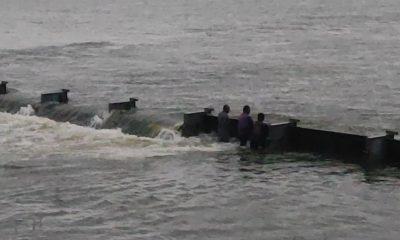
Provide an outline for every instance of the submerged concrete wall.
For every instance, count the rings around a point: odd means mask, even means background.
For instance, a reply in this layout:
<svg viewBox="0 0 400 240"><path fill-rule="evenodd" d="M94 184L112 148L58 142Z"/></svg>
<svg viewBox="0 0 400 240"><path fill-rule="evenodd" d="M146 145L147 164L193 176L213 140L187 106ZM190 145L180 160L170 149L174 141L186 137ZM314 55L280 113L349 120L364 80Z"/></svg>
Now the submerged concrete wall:
<svg viewBox="0 0 400 240"><path fill-rule="evenodd" d="M217 132L218 128L218 117L210 115L206 115L205 119L206 123L206 127L207 133L216 132ZM230 118L229 121L229 132L231 137L237 137L238 135L238 130L237 128L238 120L233 118Z"/></svg>
<svg viewBox="0 0 400 240"><path fill-rule="evenodd" d="M292 151L303 152L310 152L339 158L358 162L364 159L365 154L367 137L357 135L327 131L297 127L293 127L290 138L290 146Z"/></svg>
<svg viewBox="0 0 400 240"><path fill-rule="evenodd" d="M387 164L396 164L400 166L400 141L394 140L395 132L388 131L386 135L368 138L367 136L306 128L297 126L298 120L291 120L286 123L270 124L270 143L269 150L274 151L282 151L305 152L320 154L326 156L340 159L359 164L368 167L375 167ZM218 120L216 116L203 112L197 113L185 114L184 120L183 131L183 136L195 136L204 133L216 132L218 127ZM237 137L237 119L230 119L230 125L231 137Z"/></svg>
<svg viewBox="0 0 400 240"><path fill-rule="evenodd" d="M400 141L393 139L397 132L387 131L385 136L371 137L369 138L365 136L306 128L297 126L298 120L291 119L289 122L270 125L270 144L269 149L273 151L284 151L307 152L314 153L344 159L364 165L369 166L378 166L387 164L400 166ZM32 105L35 111L38 116L45 116L58 121L69 121L73 123L88 125L86 124L95 114L94 112L73 107L67 109L63 106L56 103L68 103L68 89L62 89L61 92L41 94L41 105L34 102L30 103L30 100L18 101L19 96L12 97L13 93L1 96L0 100L4 103L2 108L6 111L17 112L21 106ZM207 108L202 112L184 114L184 123L182 127L182 135L186 137L196 136L202 133L208 133L217 132L218 128L218 118L211 114L213 109ZM109 109L128 110L135 108L137 99L131 98L129 102L113 103L109 104ZM230 137L238 137L238 119L231 118L229 124ZM0 92L8 93L6 86L8 82L1 82L0 87ZM138 125L138 121L132 121L133 125Z"/></svg>
<svg viewBox="0 0 400 240"><path fill-rule="evenodd" d="M194 113L184 114L184 123L182 127L182 136L188 137L197 136L202 133L208 133L217 132L218 128L218 117L211 115L209 112L206 111ZM232 119L231 117L229 129L231 137L237 137L238 135L237 125L238 121L237 119Z"/></svg>
<svg viewBox="0 0 400 240"><path fill-rule="evenodd" d="M206 113L204 112L196 112L198 113L194 113L184 114L184 123L182 127L182 135L186 137L198 136L198 135L202 133L206 133L206 120L205 122Z"/></svg>
<svg viewBox="0 0 400 240"><path fill-rule="evenodd" d="M273 151L289 151L291 148L291 141L290 137L292 134L293 129L296 125L293 123L288 122L290 123L285 123L271 124L269 130L269 136L270 142L269 149Z"/></svg>

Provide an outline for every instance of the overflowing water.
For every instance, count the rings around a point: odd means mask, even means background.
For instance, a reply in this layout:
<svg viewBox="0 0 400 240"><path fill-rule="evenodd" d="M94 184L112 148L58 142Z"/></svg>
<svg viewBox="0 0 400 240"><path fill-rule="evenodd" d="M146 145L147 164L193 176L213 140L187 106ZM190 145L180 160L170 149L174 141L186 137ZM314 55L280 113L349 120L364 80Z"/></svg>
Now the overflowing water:
<svg viewBox="0 0 400 240"><path fill-rule="evenodd" d="M332 239L398 239L400 231L399 215L400 185L398 169L385 169L368 173L359 167L310 155L296 154L260 155L238 148L236 143L219 144L214 136L182 138L176 128L182 120L182 114L212 106L218 109L225 103L230 104L235 116L244 104L249 104L255 112L262 111L280 118L299 117L304 125L369 135L382 133L386 129L400 130L400 85L399 76L400 2L396 0L334 0L330 1L314 0L245 1L179 0L172 1L152 0L132 1L74 0L38 1L0 0L0 80L9 82L11 93L0 98L0 239ZM70 103L66 105L49 104L39 105L40 93L61 89L70 89ZM126 113L108 112L107 103L127 100L131 97L139 97L138 110Z"/></svg>
<svg viewBox="0 0 400 240"><path fill-rule="evenodd" d="M101 118L97 115L93 116L93 117L90 122L89 127L93 128L97 128L96 129L101 127L103 125L104 119Z"/></svg>
<svg viewBox="0 0 400 240"><path fill-rule="evenodd" d="M21 107L17 114L27 116L35 115L35 111L32 106L32 105L29 104L25 107ZM98 121L101 126L101 119L98 118L97 115L93 118L93 125L92 123L91 127L96 127L97 124L96 124Z"/></svg>

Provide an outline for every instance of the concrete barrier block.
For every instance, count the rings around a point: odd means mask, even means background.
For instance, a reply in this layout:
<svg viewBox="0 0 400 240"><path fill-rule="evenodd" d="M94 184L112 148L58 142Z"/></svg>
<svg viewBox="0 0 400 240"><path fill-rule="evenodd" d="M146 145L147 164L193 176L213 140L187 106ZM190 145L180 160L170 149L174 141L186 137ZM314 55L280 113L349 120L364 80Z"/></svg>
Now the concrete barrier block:
<svg viewBox="0 0 400 240"><path fill-rule="evenodd" d="M216 132L218 127L218 117L211 115L214 110L213 108L204 108L203 112L184 114L184 123L182 127L182 135L186 137L196 136L202 133L209 133Z"/></svg>
<svg viewBox="0 0 400 240"><path fill-rule="evenodd" d="M382 165L384 163L386 155L386 137L384 136L382 137L377 137L369 138L367 139L366 148L366 162L368 167L371 168L375 168Z"/></svg>
<svg viewBox="0 0 400 240"><path fill-rule="evenodd" d="M289 118L289 123L293 126L297 126L300 121L301 120L291 118L290 120Z"/></svg>
<svg viewBox="0 0 400 240"><path fill-rule="evenodd" d="M205 126L205 121L206 113L204 112L196 112L198 113L194 113L184 114L184 123L182 127L182 134L185 138L186 137L196 136L204 132Z"/></svg>
<svg viewBox="0 0 400 240"><path fill-rule="evenodd" d="M69 90L67 89L63 89L59 92L49 93L42 94L41 97L41 103L51 102L64 103L68 103L69 99L68 98L68 94Z"/></svg>
<svg viewBox="0 0 400 240"><path fill-rule="evenodd" d="M365 149L367 137L352 134L342 133L312 129L303 128L297 127L293 127L291 133L291 146L294 151L303 152L317 153L323 155L344 159L348 159L348 160L353 162L362 163L365 155Z"/></svg>
<svg viewBox="0 0 400 240"><path fill-rule="evenodd" d="M391 164L395 163L398 158L399 160L400 154L400 149L395 148L400 146L400 144L395 143L399 141L394 140L394 136L398 134L397 132L393 131L386 131L386 135L382 136L372 137L368 138L366 146L366 151L367 157L366 155L367 162L369 167L373 167L374 168L383 166L387 164Z"/></svg>
<svg viewBox="0 0 400 240"><path fill-rule="evenodd" d="M136 102L139 100L136 98L130 98L128 102L125 102L109 103L108 109L109 107L109 112L111 112L113 110L126 110L126 111L130 110L134 108L136 108Z"/></svg>
<svg viewBox="0 0 400 240"><path fill-rule="evenodd" d="M283 123L273 124L269 125L269 138L270 142L269 149L272 151L277 151L290 150L291 148L290 144L291 144L290 138L291 136L291 131L293 127L293 123L288 122L290 123Z"/></svg>
<svg viewBox="0 0 400 240"><path fill-rule="evenodd" d="M0 86L0 94L7 94L8 90L7 92L7 86L8 82L4 81L1 81Z"/></svg>
<svg viewBox="0 0 400 240"><path fill-rule="evenodd" d="M400 167L400 142L399 140L391 139L387 139L386 142L386 159L385 163L391 165L397 166Z"/></svg>
<svg viewBox="0 0 400 240"><path fill-rule="evenodd" d="M288 123L271 124L269 137L270 141L270 145L269 149L273 151L288 151L314 153L326 156L340 159L355 163L368 167L374 167L388 163L400 165L400 141L393 139L398 133L394 131L386 131L386 136L368 137L359 135L298 127L299 120L295 119L290 119ZM184 115L183 136L195 136L201 133L205 133L216 132L218 128L218 117L211 115L212 110L204 108L204 112L193 113ZM238 137L237 131L238 119L230 118L230 127L231 137Z"/></svg>
<svg viewBox="0 0 400 240"><path fill-rule="evenodd" d="M209 108L204 108L204 111L205 113L210 115L210 113L211 115L213 111L214 113L214 108L208 107Z"/></svg>

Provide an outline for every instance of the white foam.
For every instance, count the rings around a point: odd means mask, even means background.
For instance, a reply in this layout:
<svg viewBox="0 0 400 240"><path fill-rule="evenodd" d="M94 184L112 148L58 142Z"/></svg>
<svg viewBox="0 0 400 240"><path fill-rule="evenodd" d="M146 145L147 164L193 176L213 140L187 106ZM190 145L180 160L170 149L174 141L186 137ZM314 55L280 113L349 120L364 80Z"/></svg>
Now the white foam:
<svg viewBox="0 0 400 240"><path fill-rule="evenodd" d="M21 107L19 111L16 113L24 116L30 116L35 114L35 110L33 108L29 103L26 107Z"/></svg>
<svg viewBox="0 0 400 240"><path fill-rule="evenodd" d="M96 128L96 129L101 127L104 121L104 120L97 115L95 115L91 120L89 124L90 127L92 128Z"/></svg>
<svg viewBox="0 0 400 240"><path fill-rule="evenodd" d="M78 126L73 124L56 122L48 119L35 116L27 116L16 114L0 113L0 134L2 137L0 140L0 151L6 155L15 154L20 160L39 158L56 155L68 155L74 157L89 157L111 159L131 159L180 154L185 152L198 151L214 152L234 149L234 145L230 144L220 144L205 138L181 138L178 133L171 130L163 130L157 138L140 137L133 135L128 135L124 134L118 129L113 129L109 130L103 129L98 130L91 128Z"/></svg>
<svg viewBox="0 0 400 240"><path fill-rule="evenodd" d="M157 136L155 137L158 139L164 140L167 141L177 141L181 140L181 138L180 134L176 131L168 129L161 129L161 130Z"/></svg>

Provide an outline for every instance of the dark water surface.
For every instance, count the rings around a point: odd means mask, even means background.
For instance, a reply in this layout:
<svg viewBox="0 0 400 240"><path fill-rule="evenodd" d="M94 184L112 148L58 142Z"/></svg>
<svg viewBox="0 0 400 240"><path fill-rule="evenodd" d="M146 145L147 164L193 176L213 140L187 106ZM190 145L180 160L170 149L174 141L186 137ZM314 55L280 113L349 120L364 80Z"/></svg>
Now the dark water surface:
<svg viewBox="0 0 400 240"><path fill-rule="evenodd" d="M356 166L318 159L311 156L292 155L260 157L246 155L248 160L231 153L191 153L178 156L148 158L141 160L115 160L56 157L27 162L14 166L1 166L1 226L3 239L50 239L397 239L399 224L398 220L400 195L398 180L377 181L367 184L365 176Z"/></svg>
<svg viewBox="0 0 400 240"><path fill-rule="evenodd" d="M104 105L109 102L134 96L140 99L139 106L164 112L179 113L196 110L212 105L218 108L224 103L230 103L237 114L243 104L250 104L256 110L288 116L297 116L316 125L338 130L355 131L366 133L381 133L385 128L400 129L398 111L400 99L399 62L400 49L398 42L400 35L400 4L397 0L373 1L340 0L328 1L315 0L247 1L199 1L102 1L53 1L43 0L34 2L1 0L0 47L0 77L11 82L16 87L37 97L41 92L65 87L71 89L72 100L75 104Z"/></svg>
<svg viewBox="0 0 400 240"><path fill-rule="evenodd" d="M399 239L400 192L398 168L367 172L357 166L307 155L292 154L259 156L237 149L236 144L219 144L210 136L183 139L173 128L182 120L182 113L213 106L218 109L225 103L230 103L235 116L244 104L250 104L254 110L287 117L299 117L304 125L370 135L380 133L385 129L400 130L400 85L399 76L400 2L396 0L372 1L345 0L216 1L190 0L164 1L40 0L36 1L0 0L0 80L6 81L28 99L39 99L40 93L62 88L70 88L71 106L79 106L82 111L75 111L73 107L63 107L47 113L55 118L76 120L86 127L30 116L32 109L26 106L29 101L15 97L15 102L0 98L0 109L11 109L13 114L0 112L0 239L321 239ZM117 129L94 130L108 119L120 121L116 126L124 128L127 118L108 115L106 107L108 102L126 100L130 97L139 97L139 109L135 116L138 125L127 135Z"/></svg>

